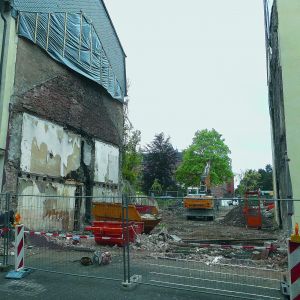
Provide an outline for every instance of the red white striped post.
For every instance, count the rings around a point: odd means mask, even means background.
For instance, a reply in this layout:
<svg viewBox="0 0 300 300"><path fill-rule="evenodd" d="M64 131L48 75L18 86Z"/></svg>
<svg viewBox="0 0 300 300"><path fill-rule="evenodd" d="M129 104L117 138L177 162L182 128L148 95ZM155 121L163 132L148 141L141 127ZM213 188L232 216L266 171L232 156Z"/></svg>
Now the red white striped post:
<svg viewBox="0 0 300 300"><path fill-rule="evenodd" d="M290 299L293 300L300 300L300 243L299 228L297 223L296 222L295 230L295 234L291 235L291 237L288 241L288 257L289 273L290 295Z"/></svg>
<svg viewBox="0 0 300 300"><path fill-rule="evenodd" d="M19 271L23 269L24 269L24 245L25 247L24 238L24 225L22 224L15 226L15 271Z"/></svg>

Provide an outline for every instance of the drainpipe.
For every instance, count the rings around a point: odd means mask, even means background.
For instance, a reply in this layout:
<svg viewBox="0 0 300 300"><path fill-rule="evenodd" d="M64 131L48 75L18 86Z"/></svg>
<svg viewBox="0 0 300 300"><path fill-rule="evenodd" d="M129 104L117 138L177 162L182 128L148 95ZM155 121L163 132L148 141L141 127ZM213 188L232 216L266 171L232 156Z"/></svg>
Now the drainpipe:
<svg viewBox="0 0 300 300"><path fill-rule="evenodd" d="M7 21L4 15L4 8L6 0L0 0L1 17L4 23L3 33L2 38L1 58L0 59L0 89L2 88L1 83L2 83L3 67L4 54L5 48L6 37L7 25Z"/></svg>
<svg viewBox="0 0 300 300"><path fill-rule="evenodd" d="M1 97L3 89L4 89L3 82L2 77L3 79L4 65L4 59L6 47L7 27L7 20L5 16L5 12L9 10L10 0L0 0L0 12L1 18L3 22L2 45L0 51L1 51L0 62L0 97ZM2 191L3 179L3 173L4 169L3 168L5 149L1 148L0 149L1 162L0 169L0 180L1 178L0 187L0 192ZM3 111L0 111L0 114L3 114ZM0 99L0 101L4 101L4 99Z"/></svg>

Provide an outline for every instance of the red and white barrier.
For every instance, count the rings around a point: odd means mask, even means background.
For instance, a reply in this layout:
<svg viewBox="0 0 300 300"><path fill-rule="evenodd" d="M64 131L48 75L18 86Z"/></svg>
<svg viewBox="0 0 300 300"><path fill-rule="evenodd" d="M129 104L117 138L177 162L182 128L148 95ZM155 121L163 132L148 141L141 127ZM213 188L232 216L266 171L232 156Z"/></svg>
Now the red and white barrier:
<svg viewBox="0 0 300 300"><path fill-rule="evenodd" d="M19 271L23 269L24 267L24 244L24 225L22 224L20 225L16 225L15 230L15 271Z"/></svg>
<svg viewBox="0 0 300 300"><path fill-rule="evenodd" d="M295 242L289 239L288 244L288 257L289 267L290 287L290 299L293 300L300 300L300 242Z"/></svg>
<svg viewBox="0 0 300 300"><path fill-rule="evenodd" d="M288 257L289 277L289 290L290 300L300 300L300 241L299 228L298 223L296 223L295 228L295 233L291 235L290 239L288 239Z"/></svg>

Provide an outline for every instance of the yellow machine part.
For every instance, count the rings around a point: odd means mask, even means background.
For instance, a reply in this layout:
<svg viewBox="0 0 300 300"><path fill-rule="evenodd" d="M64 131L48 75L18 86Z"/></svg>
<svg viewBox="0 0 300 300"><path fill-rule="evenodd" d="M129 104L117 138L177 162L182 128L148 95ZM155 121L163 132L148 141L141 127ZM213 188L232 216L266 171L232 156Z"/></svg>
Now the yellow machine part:
<svg viewBox="0 0 300 300"><path fill-rule="evenodd" d="M114 203L96 202L92 204L92 215L96 221L102 221L109 220L122 221L122 203ZM128 207L128 221L143 222L144 224L144 233L148 233L162 220L158 215L158 209L154 206L151 207L151 211L150 213L153 217L149 218L149 216L145 217L144 215L140 214L135 205L130 204ZM124 218L126 218L126 212L124 208Z"/></svg>
<svg viewBox="0 0 300 300"><path fill-rule="evenodd" d="M122 218L122 204L120 203L93 203L92 206L92 214L97 221L102 220L110 220L114 219L117 220L121 220ZM140 222L142 221L141 216L134 205L128 205L128 217L129 221L135 221ZM125 211L124 209L124 213L125 215Z"/></svg>
<svg viewBox="0 0 300 300"><path fill-rule="evenodd" d="M110 220L114 219L117 220L121 220L122 218L122 204L120 203L110 203L100 202L98 203L96 202L92 204L92 215L94 216L95 220L106 220L104 219ZM139 222L143 221L141 215L138 210L137 210L135 205L130 204L129 206L128 204L128 217L129 221L135 221ZM158 211L156 207L154 206L152 207L151 208L151 215L158 215ZM124 209L124 213L125 215L125 211Z"/></svg>
<svg viewBox="0 0 300 300"><path fill-rule="evenodd" d="M184 207L190 209L213 209L214 207L214 202L212 197L198 197L200 198L192 197L188 197L188 196L184 198Z"/></svg>

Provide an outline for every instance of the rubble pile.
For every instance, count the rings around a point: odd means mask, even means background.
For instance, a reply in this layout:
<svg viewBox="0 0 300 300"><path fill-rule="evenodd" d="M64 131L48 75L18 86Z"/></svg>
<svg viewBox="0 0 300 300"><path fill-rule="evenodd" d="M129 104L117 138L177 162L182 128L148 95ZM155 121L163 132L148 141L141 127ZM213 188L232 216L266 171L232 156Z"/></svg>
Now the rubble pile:
<svg viewBox="0 0 300 300"><path fill-rule="evenodd" d="M95 251L96 247L95 243L93 239L79 239L79 237L75 236L72 238L51 237L43 236L39 236L35 235L31 236L30 235L27 237L27 244L34 247L42 248L46 248L54 250L67 250L65 249L74 250L91 251Z"/></svg>
<svg viewBox="0 0 300 300"><path fill-rule="evenodd" d="M165 253L170 251L170 242L175 240L176 236L172 236L168 234L167 230L165 228L163 229L157 233L146 235L148 234L142 234L137 236L135 244L132 244L132 249L135 250L149 251L153 253ZM180 240L177 236L178 242Z"/></svg>
<svg viewBox="0 0 300 300"><path fill-rule="evenodd" d="M245 216L243 212L243 207L239 205L230 210L224 217L225 218L219 222L223 224L234 226L242 227L246 226L246 221ZM270 210L265 210L267 209L262 208L261 212L262 214L262 227L265 228L274 228L274 209Z"/></svg>
<svg viewBox="0 0 300 300"><path fill-rule="evenodd" d="M223 224L242 227L246 226L246 224L245 215L244 217L242 206L237 206L232 209L225 215L223 220L220 222Z"/></svg>

